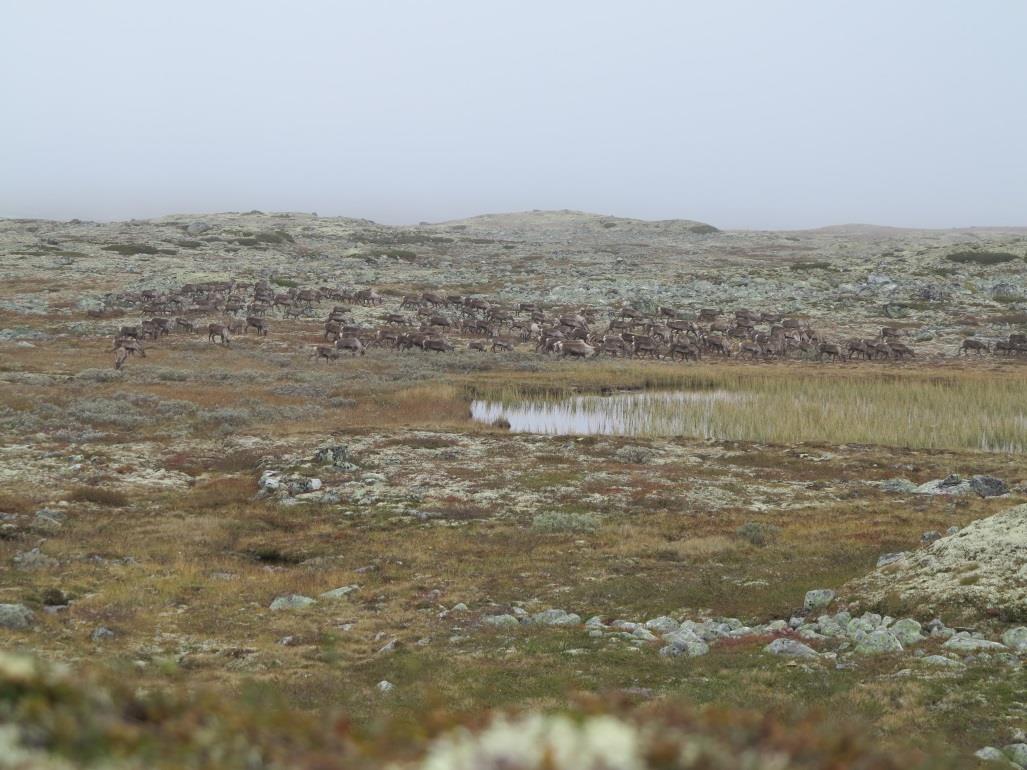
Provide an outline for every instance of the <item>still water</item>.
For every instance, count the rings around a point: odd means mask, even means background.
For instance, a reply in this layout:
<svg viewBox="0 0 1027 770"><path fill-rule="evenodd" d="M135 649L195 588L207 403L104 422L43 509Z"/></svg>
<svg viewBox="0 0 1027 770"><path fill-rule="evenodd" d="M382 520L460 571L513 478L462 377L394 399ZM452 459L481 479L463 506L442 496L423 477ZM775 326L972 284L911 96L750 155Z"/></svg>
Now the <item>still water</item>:
<svg viewBox="0 0 1027 770"><path fill-rule="evenodd" d="M530 400L506 402L474 400L470 406L473 420L489 424L506 419L512 432L565 435L709 436L713 409L716 405L743 400L744 395L715 390L711 391L657 391L624 393L606 396L586 395L550 400Z"/></svg>

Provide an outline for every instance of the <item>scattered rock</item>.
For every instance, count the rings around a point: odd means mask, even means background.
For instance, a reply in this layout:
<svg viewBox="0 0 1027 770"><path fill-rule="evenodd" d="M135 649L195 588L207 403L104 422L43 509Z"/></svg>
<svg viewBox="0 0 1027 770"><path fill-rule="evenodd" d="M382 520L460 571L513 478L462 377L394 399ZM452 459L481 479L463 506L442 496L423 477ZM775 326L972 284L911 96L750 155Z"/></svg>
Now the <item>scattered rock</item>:
<svg viewBox="0 0 1027 770"><path fill-rule="evenodd" d="M879 568L898 562L904 559L908 556L908 552L896 552L892 553L886 553L881 555L877 560L876 567Z"/></svg>
<svg viewBox="0 0 1027 770"><path fill-rule="evenodd" d="M1027 767L1027 743L1016 743L1005 746L1003 750L1007 758L1020 767Z"/></svg>
<svg viewBox="0 0 1027 770"><path fill-rule="evenodd" d="M20 553L13 557L13 561L16 566L22 569L30 570L54 568L60 565L58 560L43 554L38 547L25 552Z"/></svg>
<svg viewBox="0 0 1027 770"><path fill-rule="evenodd" d="M520 625L518 620L513 615L507 614L484 616L480 622L484 625L502 629L509 628L514 628Z"/></svg>
<svg viewBox="0 0 1027 770"><path fill-rule="evenodd" d="M0 604L0 628L15 630L23 630L29 628L32 624L34 620L34 613L23 604Z"/></svg>
<svg viewBox="0 0 1027 770"><path fill-rule="evenodd" d="M1002 637L1002 643L1006 646L1019 653L1027 653L1027 627L1020 626L1006 631Z"/></svg>
<svg viewBox="0 0 1027 770"><path fill-rule="evenodd" d="M90 639L95 643L114 638L115 634L112 630L104 626L99 626L91 632Z"/></svg>
<svg viewBox="0 0 1027 770"><path fill-rule="evenodd" d="M276 597L270 605L270 609L274 611L282 610L301 609L315 604L315 600L309 597L297 594L291 594Z"/></svg>
<svg viewBox="0 0 1027 770"><path fill-rule="evenodd" d="M782 638L777 638L764 647L764 651L771 654L788 657L814 657L818 654L815 650L807 645L792 639Z"/></svg>
<svg viewBox="0 0 1027 770"><path fill-rule="evenodd" d="M710 648L708 644L692 631L684 628L663 637L668 644L659 650L662 656L674 656L685 655L689 657L695 657L707 654Z"/></svg>
<svg viewBox="0 0 1027 770"><path fill-rule="evenodd" d="M972 637L964 632L952 637L942 645L943 649L950 650L956 652L969 654L981 652L1004 651L1007 649L1004 644L983 639Z"/></svg>
<svg viewBox="0 0 1027 770"><path fill-rule="evenodd" d="M579 615L572 613L568 613L560 609L550 609L537 613L532 616L532 622L536 624L550 626L573 626L580 625L582 621Z"/></svg>
<svg viewBox="0 0 1027 770"><path fill-rule="evenodd" d="M377 683L376 688L379 692L384 694L392 691L396 687L392 683L386 680L382 680Z"/></svg>
<svg viewBox="0 0 1027 770"><path fill-rule="evenodd" d="M925 532L921 535L921 543L927 545L941 538L943 536L938 532L933 530Z"/></svg>
<svg viewBox="0 0 1027 770"><path fill-rule="evenodd" d="M904 478L887 479L879 483L878 487L885 491L903 493L914 493L918 490L918 485Z"/></svg>
<svg viewBox="0 0 1027 770"><path fill-rule="evenodd" d="M859 641L855 648L856 653L864 655L872 655L898 653L903 651L903 647L894 634L884 628L873 631Z"/></svg>
<svg viewBox="0 0 1027 770"><path fill-rule="evenodd" d="M804 604L804 609L808 612L814 612L826 608L833 600L835 596L835 592L830 589L815 589L805 593Z"/></svg>
<svg viewBox="0 0 1027 770"><path fill-rule="evenodd" d="M199 235L210 230L211 226L206 222L200 220L196 220L189 223L186 227L187 234L194 236Z"/></svg>
<svg viewBox="0 0 1027 770"><path fill-rule="evenodd" d="M974 475L970 481L971 488L981 497L992 497L1007 494L1009 491L1007 484L1003 481L995 477L983 475Z"/></svg>
<svg viewBox="0 0 1027 770"><path fill-rule="evenodd" d="M665 616L661 616L650 620L645 623L645 628L658 634L668 634L677 631L680 627L680 623L672 618Z"/></svg>
<svg viewBox="0 0 1027 770"><path fill-rule="evenodd" d="M1007 758L1002 751L995 747L985 746L974 753L975 757L984 761L993 761L1008 762Z"/></svg>
<svg viewBox="0 0 1027 770"><path fill-rule="evenodd" d="M960 496L973 493L973 489L970 482L964 480L957 474L951 474L944 479L929 481L917 487L915 493L922 494L956 496Z"/></svg>
<svg viewBox="0 0 1027 770"><path fill-rule="evenodd" d="M907 647L915 644L919 642L923 639L922 628L918 621L907 618L896 621L889 629L890 633L898 640L902 647Z"/></svg>

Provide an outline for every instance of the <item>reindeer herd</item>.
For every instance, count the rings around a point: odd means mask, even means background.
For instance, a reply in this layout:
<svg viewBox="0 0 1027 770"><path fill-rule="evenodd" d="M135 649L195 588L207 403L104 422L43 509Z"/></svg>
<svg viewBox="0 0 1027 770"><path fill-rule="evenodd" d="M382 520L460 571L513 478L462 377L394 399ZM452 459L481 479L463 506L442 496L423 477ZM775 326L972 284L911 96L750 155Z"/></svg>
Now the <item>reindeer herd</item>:
<svg viewBox="0 0 1027 770"><path fill-rule="evenodd" d="M914 350L902 340L902 330L885 326L874 337L831 342L806 322L778 314L741 309L727 312L709 307L689 316L664 306L648 314L631 307L568 307L546 309L535 303L504 304L484 298L431 292L403 296L394 309L385 308L386 298L373 289L293 288L276 293L265 280L252 284L228 281L188 284L167 293L150 290L106 297L108 308L135 308L145 316L137 326L122 326L114 341L115 367L120 369L130 355L145 356L143 341L159 339L173 331L197 332L205 328L193 318L216 313L222 320L205 324L208 341L230 347L232 335L254 330L259 337L269 335L268 315L278 314L285 319L310 317L324 301L337 302L324 318L324 333L309 353L318 360L333 361L345 354L361 357L370 348L444 353L455 349L458 343L470 350L500 352L531 345L537 353L573 358L604 356L699 361L705 356L758 360L800 358L815 360L899 360L914 357ZM1018 356L1027 353L1027 342L1020 333L994 345L994 352ZM353 318L355 305L382 311L374 325L362 325ZM968 337L959 349L963 354L993 352L990 344Z"/></svg>

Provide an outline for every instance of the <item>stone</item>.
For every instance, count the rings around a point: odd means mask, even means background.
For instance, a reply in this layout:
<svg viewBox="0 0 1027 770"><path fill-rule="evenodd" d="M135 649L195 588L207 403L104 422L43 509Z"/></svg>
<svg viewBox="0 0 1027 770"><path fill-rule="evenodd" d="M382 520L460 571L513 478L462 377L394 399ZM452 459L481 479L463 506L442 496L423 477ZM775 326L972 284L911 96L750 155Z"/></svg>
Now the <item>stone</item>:
<svg viewBox="0 0 1027 770"><path fill-rule="evenodd" d="M894 552L892 553L886 553L881 555L877 560L876 567L879 568L904 560L908 556L908 552Z"/></svg>
<svg viewBox="0 0 1027 770"><path fill-rule="evenodd" d="M919 642L923 639L922 629L920 623L912 619L907 618L896 621L889 629L904 648L915 644Z"/></svg>
<svg viewBox="0 0 1027 770"><path fill-rule="evenodd" d="M855 647L855 652L864 655L872 655L898 653L903 651L902 645L896 637L890 631L883 629L878 629L865 636Z"/></svg>
<svg viewBox="0 0 1027 770"><path fill-rule="evenodd" d="M895 478L883 481L879 483L879 488L885 491L901 493L915 493L918 485L904 478Z"/></svg>
<svg viewBox="0 0 1027 770"><path fill-rule="evenodd" d="M469 609L468 605L462 602L460 602L452 607L450 611L453 612L467 612Z"/></svg>
<svg viewBox="0 0 1027 770"><path fill-rule="evenodd" d="M995 747L989 746L985 746L974 753L974 756L979 759L985 761L989 761L1008 762L1006 755L1002 751Z"/></svg>
<svg viewBox="0 0 1027 770"><path fill-rule="evenodd" d="M920 659L923 664L941 668L947 668L958 669L965 668L965 664L960 661L940 655L928 655Z"/></svg>
<svg viewBox="0 0 1027 770"><path fill-rule="evenodd" d="M1007 649L1004 644L960 634L949 639L941 646L944 649L966 654L993 651L1004 651Z"/></svg>
<svg viewBox="0 0 1027 770"><path fill-rule="evenodd" d="M12 630L23 630L28 628L33 624L34 618L33 612L23 604L0 604L0 628Z"/></svg>
<svg viewBox="0 0 1027 770"><path fill-rule="evenodd" d="M199 235L209 230L211 226L206 222L200 220L196 220L189 223L186 227L187 234L194 236Z"/></svg>
<svg viewBox="0 0 1027 770"><path fill-rule="evenodd" d="M921 544L928 545L942 538L942 534L934 530L925 532L921 536Z"/></svg>
<svg viewBox="0 0 1027 770"><path fill-rule="evenodd" d="M353 584L326 591L318 595L320 599L333 600L337 600L343 598L359 589L359 585Z"/></svg>
<svg viewBox="0 0 1027 770"><path fill-rule="evenodd" d="M685 655L689 657L695 657L707 654L710 648L707 643L692 631L684 629L663 636L663 640L668 644L660 650L660 655L671 656Z"/></svg>
<svg viewBox="0 0 1027 770"><path fill-rule="evenodd" d="M956 496L960 496L970 494L974 492L970 482L963 480L958 474L951 474L944 479L929 481L917 487L914 493L921 494Z"/></svg>
<svg viewBox="0 0 1027 770"><path fill-rule="evenodd" d="M972 490L982 497L990 497L1003 495L1009 493L1009 488L1005 482L995 477L984 475L976 475L971 478L970 483Z"/></svg>
<svg viewBox="0 0 1027 770"><path fill-rule="evenodd" d="M43 554L39 547L17 554L13 559L14 564L21 569L32 570L53 568L59 566L58 560Z"/></svg>
<svg viewBox="0 0 1027 770"><path fill-rule="evenodd" d="M632 633L635 638L644 641L655 641L658 637L649 630L642 626L638 626Z"/></svg>
<svg viewBox="0 0 1027 770"><path fill-rule="evenodd" d="M765 652L775 655L789 657L815 657L818 653L812 648L794 639L777 638L763 648Z"/></svg>
<svg viewBox="0 0 1027 770"><path fill-rule="evenodd" d="M276 597L270 605L270 609L274 611L282 610L299 609L305 608L315 604L315 600L309 597L297 594L290 594Z"/></svg>
<svg viewBox="0 0 1027 770"><path fill-rule="evenodd" d="M1006 631L1002 637L1002 643L1013 650L1019 653L1027 653L1027 627L1020 626Z"/></svg>
<svg viewBox="0 0 1027 770"><path fill-rule="evenodd" d="M513 615L507 614L486 616L481 619L481 624L497 628L514 628L519 626L519 621Z"/></svg>
<svg viewBox="0 0 1027 770"><path fill-rule="evenodd" d="M319 448L315 452L313 460L320 464L329 464L335 466L349 466L353 464L350 461L348 446L344 445L332 445Z"/></svg>
<svg viewBox="0 0 1027 770"><path fill-rule="evenodd" d="M835 596L835 592L830 589L815 589L805 593L804 604L804 609L808 612L814 612L826 608L833 600Z"/></svg>
<svg viewBox="0 0 1027 770"><path fill-rule="evenodd" d="M380 693L385 694L391 692L396 686L387 680L382 680L377 683L376 688Z"/></svg>
<svg viewBox="0 0 1027 770"><path fill-rule="evenodd" d="M91 640L95 643L114 638L115 636L114 632L110 629L104 626L98 626L90 635Z"/></svg>
<svg viewBox="0 0 1027 770"><path fill-rule="evenodd" d="M1021 767L1027 767L1027 743L1016 743L1004 746L1003 750L1008 759Z"/></svg>
<svg viewBox="0 0 1027 770"><path fill-rule="evenodd" d="M532 616L532 622L536 624L550 626L558 626L563 627L580 625L582 621L579 615L572 613L568 613L560 609L550 609L537 613Z"/></svg>

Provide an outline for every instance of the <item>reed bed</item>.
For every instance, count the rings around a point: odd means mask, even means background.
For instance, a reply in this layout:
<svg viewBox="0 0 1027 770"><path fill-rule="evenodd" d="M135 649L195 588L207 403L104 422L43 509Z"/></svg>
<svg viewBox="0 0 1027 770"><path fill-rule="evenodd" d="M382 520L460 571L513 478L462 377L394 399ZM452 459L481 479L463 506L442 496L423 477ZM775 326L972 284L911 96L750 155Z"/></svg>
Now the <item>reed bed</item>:
<svg viewBox="0 0 1027 770"><path fill-rule="evenodd" d="M706 397L655 397L650 393L630 400L617 395L609 399L581 397L597 373L567 372L543 381L529 380L468 389L475 398L495 404L553 410L554 405L575 416L567 433L593 432L572 427L598 423L616 428L598 432L643 436L675 435L709 439L781 443L871 444L924 449L954 449L1022 453L1027 451L1027 379L1017 373L931 370L881 371L830 370L801 367L698 366L682 372L653 372L643 365L615 368L600 380L610 387L675 390ZM589 419L590 411L607 419Z"/></svg>

